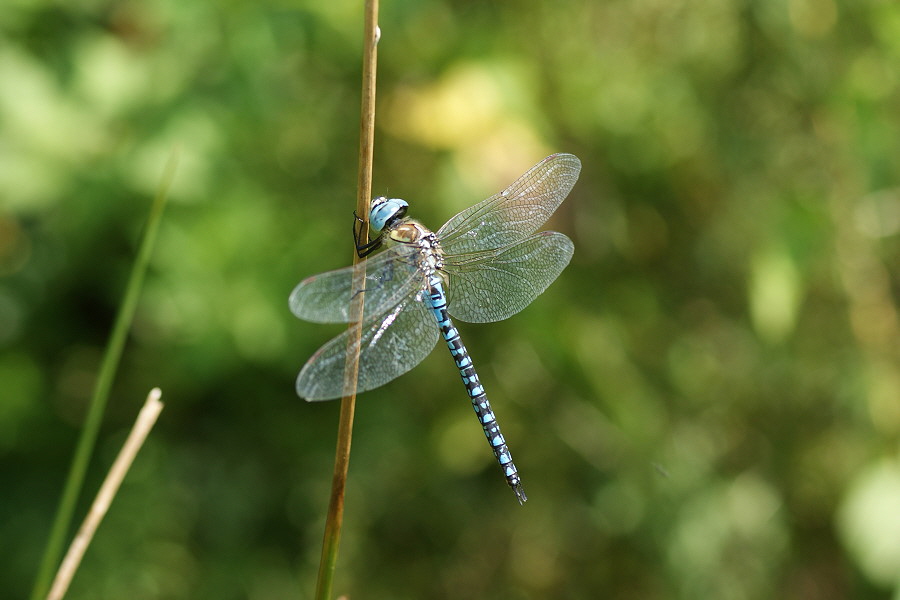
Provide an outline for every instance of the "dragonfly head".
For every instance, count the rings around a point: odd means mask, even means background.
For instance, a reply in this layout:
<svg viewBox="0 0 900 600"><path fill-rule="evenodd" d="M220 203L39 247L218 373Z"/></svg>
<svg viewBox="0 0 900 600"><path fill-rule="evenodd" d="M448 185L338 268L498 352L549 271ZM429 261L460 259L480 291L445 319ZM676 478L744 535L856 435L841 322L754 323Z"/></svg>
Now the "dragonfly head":
<svg viewBox="0 0 900 600"><path fill-rule="evenodd" d="M370 228L376 232L380 232L394 221L405 216L408 208L408 203L401 199L378 197L373 200L372 207L369 216L369 222Z"/></svg>

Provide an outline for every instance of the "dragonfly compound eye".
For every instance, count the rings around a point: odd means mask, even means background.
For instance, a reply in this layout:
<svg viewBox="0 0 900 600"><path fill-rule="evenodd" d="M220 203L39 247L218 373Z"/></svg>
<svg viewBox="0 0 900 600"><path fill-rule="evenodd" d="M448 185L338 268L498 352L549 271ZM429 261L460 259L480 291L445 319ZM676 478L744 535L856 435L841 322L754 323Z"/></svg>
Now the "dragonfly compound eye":
<svg viewBox="0 0 900 600"><path fill-rule="evenodd" d="M380 232L393 221L404 216L408 208L408 203L401 199L380 197L374 199L369 217L369 224L371 229L376 232Z"/></svg>

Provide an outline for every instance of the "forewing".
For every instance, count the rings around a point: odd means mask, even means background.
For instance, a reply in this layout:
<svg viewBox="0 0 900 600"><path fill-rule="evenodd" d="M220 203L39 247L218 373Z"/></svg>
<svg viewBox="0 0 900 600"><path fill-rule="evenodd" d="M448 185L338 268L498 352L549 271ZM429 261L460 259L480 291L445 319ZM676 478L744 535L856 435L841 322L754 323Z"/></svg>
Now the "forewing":
<svg viewBox="0 0 900 600"><path fill-rule="evenodd" d="M357 382L357 392L362 392L382 386L416 366L430 353L438 339L438 331L434 316L422 300L421 293L410 295L394 306L363 323L362 334L358 345L360 354ZM327 343L314 354L305 365L297 378L296 387L298 395L308 400L328 400L342 397L346 354L356 348L348 348L349 331L345 331Z"/></svg>
<svg viewBox="0 0 900 600"><path fill-rule="evenodd" d="M460 254L500 248L513 244L534 232L545 223L569 193L577 180L581 167L580 159L570 154L553 154L533 167L505 190L457 214L441 227L437 235L445 254Z"/></svg>
<svg viewBox="0 0 900 600"><path fill-rule="evenodd" d="M443 268L450 275L448 287L448 309L451 316L467 322L492 322L505 319L525 308L553 282L568 264L574 251L574 245L568 237L558 232L541 232L510 246L493 252L465 257L448 257Z"/></svg>
<svg viewBox="0 0 900 600"><path fill-rule="evenodd" d="M348 267L309 277L296 286L289 297L290 310L299 318L314 322L350 322L351 299L360 292L364 294L364 321L387 310L411 293L412 288L419 285L421 278L417 273L414 255L415 249L408 245L397 245L367 260L365 281L361 288L353 285L353 267Z"/></svg>

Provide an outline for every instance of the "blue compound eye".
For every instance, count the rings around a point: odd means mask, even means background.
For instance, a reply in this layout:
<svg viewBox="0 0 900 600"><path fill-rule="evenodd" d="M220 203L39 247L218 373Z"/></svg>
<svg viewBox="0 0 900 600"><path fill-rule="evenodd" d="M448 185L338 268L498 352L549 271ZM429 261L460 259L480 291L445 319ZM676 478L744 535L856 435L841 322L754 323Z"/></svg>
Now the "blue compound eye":
<svg viewBox="0 0 900 600"><path fill-rule="evenodd" d="M408 208L408 203L401 199L380 197L374 199L369 218L369 224L371 229L376 232L380 232L393 221L404 216Z"/></svg>

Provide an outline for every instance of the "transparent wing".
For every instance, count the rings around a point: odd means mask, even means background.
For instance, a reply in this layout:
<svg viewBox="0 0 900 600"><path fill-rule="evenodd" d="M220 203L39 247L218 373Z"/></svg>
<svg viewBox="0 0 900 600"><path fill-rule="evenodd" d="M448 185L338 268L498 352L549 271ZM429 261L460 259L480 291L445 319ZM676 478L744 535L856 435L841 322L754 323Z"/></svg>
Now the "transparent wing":
<svg viewBox="0 0 900 600"><path fill-rule="evenodd" d="M518 241L534 232L545 223L569 193L577 180L581 167L580 159L570 154L553 154L533 167L505 190L457 214L441 227L437 234L445 255L461 254L505 247Z"/></svg>
<svg viewBox="0 0 900 600"><path fill-rule="evenodd" d="M396 245L367 260L365 281L361 289L353 289L353 266L309 277L296 286L289 297L290 310L299 318L314 322L350 322L350 301L354 295L361 292L365 294L363 321L384 312L411 293L416 286L421 287L421 276L416 275L415 248L408 245Z"/></svg>
<svg viewBox="0 0 900 600"><path fill-rule="evenodd" d="M421 298L422 292L408 296L394 306L364 322L359 346L360 358L356 392L363 392L383 385L415 367L432 351L438 339L438 329L433 315ZM328 400L342 397L345 362L348 346L349 332L345 331L327 343L316 352L303 367L297 379L296 386L298 395L308 400Z"/></svg>
<svg viewBox="0 0 900 600"><path fill-rule="evenodd" d="M448 308L450 315L463 321L481 323L503 320L524 309L554 281L568 264L573 254L574 244L567 236L556 232L541 232L510 246L491 252L446 257L443 269L450 275L448 287Z"/></svg>

